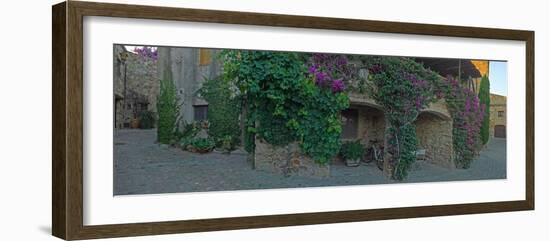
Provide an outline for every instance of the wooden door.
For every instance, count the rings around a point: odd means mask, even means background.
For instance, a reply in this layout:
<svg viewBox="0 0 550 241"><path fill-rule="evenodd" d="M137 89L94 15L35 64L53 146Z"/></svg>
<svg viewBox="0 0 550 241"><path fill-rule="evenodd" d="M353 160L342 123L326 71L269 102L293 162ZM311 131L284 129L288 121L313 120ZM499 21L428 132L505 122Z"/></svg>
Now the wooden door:
<svg viewBox="0 0 550 241"><path fill-rule="evenodd" d="M506 129L504 125L496 125L494 128L494 137L499 138L506 138Z"/></svg>

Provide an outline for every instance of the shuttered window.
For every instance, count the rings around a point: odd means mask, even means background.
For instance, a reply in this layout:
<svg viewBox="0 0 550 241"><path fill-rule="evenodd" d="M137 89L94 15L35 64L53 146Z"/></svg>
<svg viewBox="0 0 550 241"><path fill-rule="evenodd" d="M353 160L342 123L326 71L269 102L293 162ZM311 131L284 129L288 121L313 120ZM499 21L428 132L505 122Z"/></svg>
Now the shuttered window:
<svg viewBox="0 0 550 241"><path fill-rule="evenodd" d="M197 105L195 106L194 107L194 119L195 121L199 121L206 120L207 118L208 109L208 105Z"/></svg>
<svg viewBox="0 0 550 241"><path fill-rule="evenodd" d="M200 49L199 52L199 61L200 65L207 65L211 63L211 50L209 49Z"/></svg>

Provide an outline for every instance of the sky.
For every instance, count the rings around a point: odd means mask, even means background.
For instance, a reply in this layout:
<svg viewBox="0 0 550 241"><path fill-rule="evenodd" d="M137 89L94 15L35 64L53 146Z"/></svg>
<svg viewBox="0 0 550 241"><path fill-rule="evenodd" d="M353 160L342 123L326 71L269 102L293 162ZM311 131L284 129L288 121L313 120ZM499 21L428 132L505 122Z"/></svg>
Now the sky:
<svg viewBox="0 0 550 241"><path fill-rule="evenodd" d="M489 64L489 71L490 89L490 93L506 96L507 96L507 81L508 83L507 74L507 62L497 61L490 61Z"/></svg>

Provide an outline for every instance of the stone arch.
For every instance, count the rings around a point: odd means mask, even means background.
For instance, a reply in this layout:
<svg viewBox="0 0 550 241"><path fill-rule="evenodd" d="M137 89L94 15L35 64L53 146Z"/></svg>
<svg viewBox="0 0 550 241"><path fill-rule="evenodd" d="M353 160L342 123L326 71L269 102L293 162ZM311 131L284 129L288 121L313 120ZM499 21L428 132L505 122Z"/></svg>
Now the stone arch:
<svg viewBox="0 0 550 241"><path fill-rule="evenodd" d="M422 111L414 123L416 127L416 132L418 143L418 150L425 150L425 157L426 161L434 164L451 168L454 166L453 159L452 120L451 118L437 111Z"/></svg>

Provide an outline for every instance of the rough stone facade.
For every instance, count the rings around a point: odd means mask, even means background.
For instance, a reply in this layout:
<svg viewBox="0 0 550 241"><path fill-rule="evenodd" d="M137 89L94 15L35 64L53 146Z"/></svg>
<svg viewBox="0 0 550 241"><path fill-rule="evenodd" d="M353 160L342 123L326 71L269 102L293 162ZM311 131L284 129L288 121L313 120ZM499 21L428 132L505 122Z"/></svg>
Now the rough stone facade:
<svg viewBox="0 0 550 241"><path fill-rule="evenodd" d="M114 98L113 102L114 106L115 123L115 128L125 128L130 127L130 122L134 119L136 119L141 111L149 111L156 112L156 100L159 90L159 80L157 76L157 66L154 60L142 58L136 54L127 50L123 45L114 45L113 65L114 75Z"/></svg>
<svg viewBox="0 0 550 241"><path fill-rule="evenodd" d="M342 140L347 141L351 141L359 139L365 146L369 146L371 140L372 141L377 140L382 142L384 138L384 125L385 127L384 115L382 111L378 109L366 106L353 105L349 108L358 110L357 127L357 135L350 137L342 136Z"/></svg>
<svg viewBox="0 0 550 241"><path fill-rule="evenodd" d="M418 150L425 150L425 157L426 161L445 167L454 167L453 158L452 120L445 101L440 100L425 108L415 122L418 141ZM372 143L370 141L377 140L382 143L384 139L385 125L384 115L381 107L369 96L365 94L351 93L350 98L352 104L349 109L358 109L357 126L357 135L353 136L342 136L342 140L355 140L359 139L368 149Z"/></svg>
<svg viewBox="0 0 550 241"><path fill-rule="evenodd" d="M188 123L197 120L199 107L207 107L208 103L202 99L198 93L205 79L211 79L218 78L222 72L222 64L216 57L220 50L211 49L158 47L158 62L146 62L134 53L128 51L122 46L115 45L114 53L114 97L117 127L124 127L137 113L136 108L156 112L156 98L158 94L161 79L169 79L174 81L182 103L181 110L182 120ZM448 167L453 167L452 121L444 99L432 104L424 110L415 122L418 141L418 149L425 149L426 161ZM256 147L253 156L255 169L289 175L324 177L331 175L329 165L319 165L310 158L302 153L298 143L293 143L283 147L273 146L261 140L255 140ZM353 123L353 127L348 129L347 136L342 136L343 140L359 140L368 148L375 139L383 144L385 128L385 122L383 108L374 101L369 95L352 92L350 96L351 107L353 116L343 121ZM502 125L498 113L502 108L500 99L493 101L495 97L491 96L491 135L493 135L495 125ZM122 62L119 56L123 53L129 56ZM369 74L364 70L358 74L366 78Z"/></svg>
<svg viewBox="0 0 550 241"><path fill-rule="evenodd" d="M221 73L222 64L215 57L220 50L195 48L181 48L159 47L158 52L159 59L158 62L158 79L171 79L176 85L178 93L182 102L181 112L182 118L185 122L189 123L196 120L196 110L201 107L205 107L209 104L198 95L198 90L202 87L202 83L207 79L217 78Z"/></svg>
<svg viewBox="0 0 550 241"><path fill-rule="evenodd" d="M295 142L283 147L273 146L258 138L255 142L254 165L255 169L275 173L281 174L285 176L289 176L293 175L302 176L317 177L321 178L330 176L330 165L322 165L318 164L312 159L302 153L298 143Z"/></svg>
<svg viewBox="0 0 550 241"><path fill-rule="evenodd" d="M506 119L507 115L506 108L506 96L497 95L495 94L491 94L490 97L490 137L495 138L495 130L499 131L499 128L504 131L504 138L506 134Z"/></svg>
<svg viewBox="0 0 550 241"><path fill-rule="evenodd" d="M453 156L454 150L453 152L452 120L443 118L429 112L424 112L420 114L415 122L416 128L416 132L418 143L418 149L422 149L425 150L425 158L428 162L442 166L451 168L454 167Z"/></svg>

